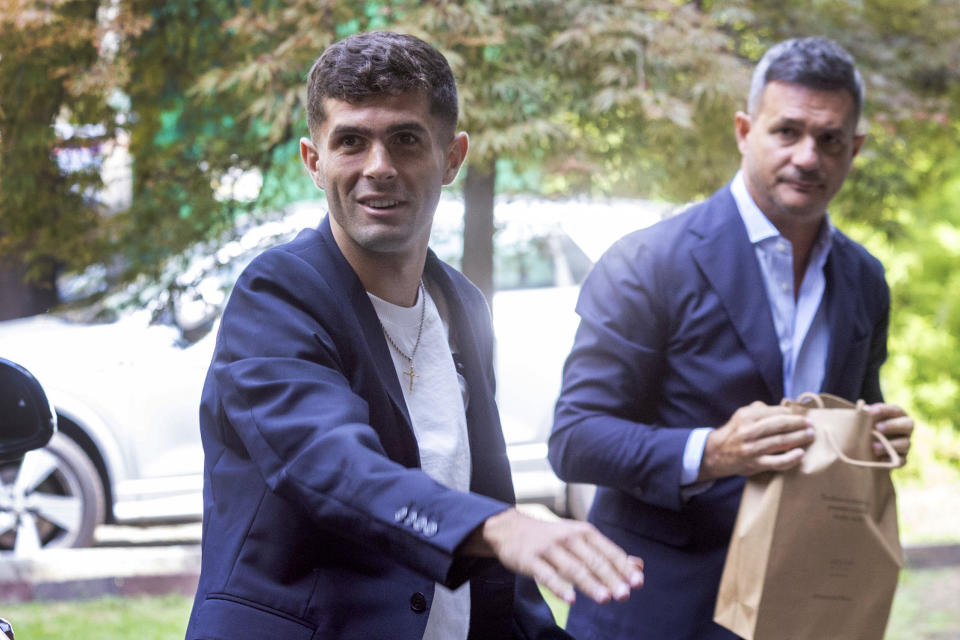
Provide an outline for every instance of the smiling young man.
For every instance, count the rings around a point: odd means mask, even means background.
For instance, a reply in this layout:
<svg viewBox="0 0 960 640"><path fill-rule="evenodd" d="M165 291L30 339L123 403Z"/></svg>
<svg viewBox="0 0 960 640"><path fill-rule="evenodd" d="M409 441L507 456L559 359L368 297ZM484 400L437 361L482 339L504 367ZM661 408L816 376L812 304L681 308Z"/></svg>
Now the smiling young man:
<svg viewBox="0 0 960 640"><path fill-rule="evenodd" d="M308 139L301 140L301 158L314 183L326 193L329 213L318 229L304 230L293 242L265 251L243 272L225 310L201 405L201 429L205 454L203 565L187 638L283 638L287 640L326 638L446 640L568 637L555 625L532 580L516 576L532 576L566 600L574 600L573 586L595 601L624 600L642 581L641 565L585 522L540 522L517 512L494 395L492 331L487 307L478 289L428 250L429 233L442 186L453 181L468 151L468 135L457 131L457 91L448 63L433 47L411 36L380 32L353 36L329 47L311 69L308 82Z"/></svg>
<svg viewBox="0 0 960 640"><path fill-rule="evenodd" d="M589 520L623 548L646 559L647 586L628 602L600 608L580 599L572 606L567 629L578 638L614 640L643 636L662 640L725 640L737 637L712 622L720 576L746 475L795 468L813 438L811 424L779 405L782 398L821 390L853 400L864 398L899 452L906 454L914 422L897 406L883 403L878 374L885 357L890 296L879 261L832 226L825 208L840 188L864 139L856 131L863 100L863 86L849 54L833 42L818 38L787 40L768 50L754 72L747 110L734 116L742 167L731 183L686 212L622 239L600 260L584 284L578 306L582 321L566 367L550 445L550 460L561 479L599 485Z"/></svg>

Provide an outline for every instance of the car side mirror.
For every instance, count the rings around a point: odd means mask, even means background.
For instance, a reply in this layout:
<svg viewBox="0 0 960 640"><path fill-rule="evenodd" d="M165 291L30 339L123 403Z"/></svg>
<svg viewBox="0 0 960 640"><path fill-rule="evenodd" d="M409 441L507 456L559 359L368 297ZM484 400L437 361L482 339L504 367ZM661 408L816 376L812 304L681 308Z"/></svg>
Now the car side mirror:
<svg viewBox="0 0 960 640"><path fill-rule="evenodd" d="M180 330L182 339L189 344L195 342L210 332L221 313L221 308L209 302L200 295L195 294L189 297L185 295L177 297L174 306L174 320L176 325Z"/></svg>
<svg viewBox="0 0 960 640"><path fill-rule="evenodd" d="M56 430L56 422L55 415L40 383L24 368L10 361L0 358L0 461L18 459L27 452L44 446L50 439Z"/></svg>

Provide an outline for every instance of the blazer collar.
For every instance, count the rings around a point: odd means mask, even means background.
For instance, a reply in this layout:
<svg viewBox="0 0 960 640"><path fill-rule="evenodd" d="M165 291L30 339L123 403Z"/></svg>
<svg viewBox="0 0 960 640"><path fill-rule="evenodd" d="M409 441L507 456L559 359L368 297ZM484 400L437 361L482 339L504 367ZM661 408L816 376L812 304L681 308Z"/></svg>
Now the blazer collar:
<svg viewBox="0 0 960 640"><path fill-rule="evenodd" d="M778 402L783 396L782 358L759 265L728 184L714 194L691 223L690 231L699 237L692 249L692 254L704 277L716 292L745 349L751 356L770 393L773 402Z"/></svg>

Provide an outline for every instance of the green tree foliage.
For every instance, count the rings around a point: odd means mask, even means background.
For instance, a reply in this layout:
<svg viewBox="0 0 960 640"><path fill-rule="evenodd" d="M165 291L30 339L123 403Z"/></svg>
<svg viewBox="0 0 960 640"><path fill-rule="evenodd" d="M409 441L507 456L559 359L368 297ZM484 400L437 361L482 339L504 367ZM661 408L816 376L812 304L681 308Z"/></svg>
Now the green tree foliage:
<svg viewBox="0 0 960 640"><path fill-rule="evenodd" d="M729 121L732 106L746 91L748 76L742 58L735 53L732 40L714 16L692 3L647 0L604 3L582 3L554 43L563 61L564 99L571 106L563 116L571 134L565 158L581 171L556 182L553 188L585 190L599 193L684 200L709 194L712 177L728 176L737 161L729 152L732 132Z"/></svg>
<svg viewBox="0 0 960 640"><path fill-rule="evenodd" d="M820 34L834 38L855 54L869 91L863 126L869 137L851 176L830 210L835 220L884 260L893 292L890 363L885 373L891 398L909 406L921 421L949 434L960 409L960 395L952 365L960 356L960 294L954 267L960 247L960 130L960 4L953 0L815 0L802 4L771 0L441 0L426 3L409 0L127 0L118 2L0 0L0 253L29 263L35 277L49 277L58 263L74 268L120 255L129 272L157 273L168 256L231 227L241 211L271 207L315 193L299 164L297 140L306 133L304 79L313 60L329 43L355 32L388 27L417 35L435 44L449 59L461 88L462 124L472 137L463 189L468 204L463 267L489 295L492 288L493 195L515 187L560 196L581 192L685 200L703 197L726 182L740 164L732 129L733 113L744 106L751 67L772 43L789 36ZM58 117L74 124L102 124L102 141L111 138L117 125L129 134L133 164L133 201L128 211L108 215L89 197L98 187L95 171L63 172L54 161L58 148L99 143L100 137L67 139L51 126ZM258 201L245 203L224 192L233 176L246 169L258 169L264 177ZM960 461L958 438L938 443L942 455Z"/></svg>
<svg viewBox="0 0 960 640"><path fill-rule="evenodd" d="M465 207L462 268L465 274L481 289L492 305L493 275L494 196L496 190L498 158L507 157L520 164L536 162L550 142L563 134L551 116L557 111L555 62L549 44L565 11L564 3L551 0L521 0L511 1L495 0L491 2L446 3L433 7L422 4L411 17L410 23L422 25L413 33L437 45L448 56L460 86L462 111L461 126L471 134L471 145L463 186Z"/></svg>
<svg viewBox="0 0 960 640"><path fill-rule="evenodd" d="M62 269L78 269L101 261L125 279L144 272L157 276L164 261L184 248L228 227L240 206L228 197L214 197L226 179L249 165L248 149L260 147L258 131L233 127L233 113L244 106L189 93L202 72L223 62L230 36L221 23L237 9L230 1L125 2L105 3L95 0L56 2L4 0L0 18L0 255L15 271L52 289L54 276ZM101 201L100 165L121 130L133 159L132 202L128 209L110 212Z"/></svg>
<svg viewBox="0 0 960 640"><path fill-rule="evenodd" d="M245 95L253 98L243 118L273 123L264 141L275 150L289 140L291 130L306 135L303 124L305 104L304 77L312 61L330 43L353 32L387 27L424 37L446 54L461 86L462 126L471 133L471 149L464 183L468 201L464 259L465 269L489 296L492 291L492 205L497 157L507 154L519 162L541 149L543 141L560 130L545 115L557 111L546 53L551 34L544 17L562 14L564 3L550 1L472 2L309 2L290 0L283 2L253 3L230 22L247 53L232 66L206 73L197 89L211 95Z"/></svg>
<svg viewBox="0 0 960 640"><path fill-rule="evenodd" d="M315 3L292 0L250 5L231 22L247 53L233 65L207 73L197 87L211 94L244 94L254 97L245 116L273 123L267 142L278 145L303 118L302 75L317 54L330 42L355 30L388 27L417 35L435 44L449 59L461 88L462 126L471 134L471 148L463 185L466 209L463 269L489 297L492 292L493 201L499 167L510 166L526 172L532 167L554 178L549 182L552 192L568 194L577 190L636 193L638 185L654 188L667 173L657 160L661 152L647 143L653 138L669 143L685 135L693 119L715 114L717 97L729 90L726 84L704 82L707 77L737 77L726 72L736 62L725 36L704 13L670 0L595 3L576 0L495 0L459 2ZM661 188L663 194L692 190L680 180L677 188ZM693 162L704 158L691 150L686 156ZM705 46L688 47L691 38Z"/></svg>
<svg viewBox="0 0 960 640"><path fill-rule="evenodd" d="M956 112L951 115L918 113L912 118L894 122L881 120L872 126L862 158L836 202L835 215L846 230L866 244L884 263L892 293L890 360L883 372L887 396L910 407L920 422L919 455L945 459L960 468L960 436L956 416L960 410L960 381L955 370L960 351L960 277L957 270L960 249L960 127ZM915 473L926 473L923 464L911 465Z"/></svg>
<svg viewBox="0 0 960 640"><path fill-rule="evenodd" d="M704 83L704 77L727 77L725 69L736 63L723 35L709 17L692 6L667 0L623 1L619 2L490 0L470 3L437 3L419 8L407 23L421 25L416 33L436 44L446 53L461 84L464 128L471 134L473 143L465 181L464 272L488 294L492 293L493 198L500 166L536 171L545 177L540 190L560 196L585 191L650 195L659 184L646 170L658 164L659 150L647 154L649 137L670 135L690 127L694 115L701 116L716 97L729 90L725 83ZM687 46L692 38L704 46Z"/></svg>
<svg viewBox="0 0 960 640"><path fill-rule="evenodd" d="M21 262L29 278L51 288L58 267L81 267L95 259L89 241L98 224L98 213L91 201L91 193L99 187L99 173L90 166L67 172L58 165L58 157L67 158L73 150L95 148L109 137L103 131L87 136L75 136L53 127L58 116L75 123L104 123L107 113L99 80L97 43L100 34L96 20L98 1L76 0L41 5L4 0L0 5L0 258Z"/></svg>
<svg viewBox="0 0 960 640"><path fill-rule="evenodd" d="M306 92L305 85L306 75L315 59L329 44L352 33L384 27L391 23L395 11L387 4L354 0L253 0L237 8L223 25L232 36L222 64L209 66L194 82L190 94L212 103L230 105L235 128L254 131L256 141L240 159L266 170L265 184L269 182L268 197L281 202L285 195L302 193L299 188L276 178L282 176L305 175L298 169L291 171L291 167L299 167L298 137L308 135L305 122Z"/></svg>
<svg viewBox="0 0 960 640"><path fill-rule="evenodd" d="M133 166L132 185L133 195L130 207L112 220L111 230L115 248L124 256L129 274L158 272L167 259L194 244L231 227L238 212L247 210L246 203L230 196L229 186L239 174L259 165L264 126L261 122L238 124L237 115L247 107L225 95L216 100L192 90L203 73L231 62L233 35L223 24L237 12L238 4L230 0L157 2L153 0L130 0L122 6L129 16L146 20L146 27L124 34L118 58L126 67L122 90L129 100L128 129Z"/></svg>

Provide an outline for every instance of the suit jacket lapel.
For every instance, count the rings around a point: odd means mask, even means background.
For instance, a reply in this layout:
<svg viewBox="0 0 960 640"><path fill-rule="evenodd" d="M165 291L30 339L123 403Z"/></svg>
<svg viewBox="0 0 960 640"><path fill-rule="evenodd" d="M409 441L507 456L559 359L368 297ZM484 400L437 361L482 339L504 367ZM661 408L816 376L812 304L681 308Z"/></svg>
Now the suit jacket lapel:
<svg viewBox="0 0 960 640"><path fill-rule="evenodd" d="M692 254L702 273L721 299L725 310L745 349L751 356L768 388L773 402L778 402L783 396L782 358L759 265L729 188L725 187L713 195L699 218L691 227L691 231L700 236L700 242L693 247Z"/></svg>
<svg viewBox="0 0 960 640"><path fill-rule="evenodd" d="M325 218L321 223L319 230L324 243L329 246L327 253L343 287L349 303L357 316L366 347L374 361L378 376L389 397L403 417L419 464L419 456L410 416L395 369L391 353L375 310L362 284L336 244L330 228L329 218ZM493 395L492 389L487 396L482 390L486 387L486 379L481 364L484 360L480 353L477 341L478 333L470 314L466 313L461 295L445 272L439 260L431 250L426 261L425 276L435 281L443 293L450 315L449 322L453 340L462 356L465 368L463 374L466 379L470 396L467 425L471 451L485 451L491 444L486 435L490 430L477 428L476 421L470 419L471 415L477 415L486 398ZM475 467L474 478L478 475Z"/></svg>
<svg viewBox="0 0 960 640"><path fill-rule="evenodd" d="M478 332L474 324L475 319L466 311L467 307L459 291L444 270L438 258L430 251L427 260L425 270L430 279L434 281L441 290L447 311L452 341L463 365L462 375L466 378L470 398L469 417L471 407L480 400L478 393L484 381L484 374L480 365L483 361L477 342ZM468 431L471 423L468 419Z"/></svg>
<svg viewBox="0 0 960 640"><path fill-rule="evenodd" d="M826 292L825 299L828 305L828 312L830 331L830 341L822 390L846 397L853 397L860 393L858 380L852 389L846 375L846 363L851 353L860 348L859 343L869 336L870 329L869 324L864 315L864 305L859 302L860 290L854 279L858 268L857 262L851 259L848 244L849 240L840 233L836 233L826 265Z"/></svg>
<svg viewBox="0 0 960 640"><path fill-rule="evenodd" d="M329 217L324 217L319 229L322 238L328 247L328 254L337 273L337 279L341 282L350 305L358 318L360 331L363 335L366 346L375 363L377 374L390 399L404 417L411 438L415 438L410 417L403 395L392 357L378 317L374 308L362 284L335 242L330 226Z"/></svg>
<svg viewBox="0 0 960 640"><path fill-rule="evenodd" d="M494 398L495 389L490 378L493 374L485 368L492 367L489 355L483 352L492 344L483 344L483 336L489 333L480 323L488 322L485 308L468 305L462 290L446 272L442 264L431 251L427 256L426 272L442 291L448 311L451 335L463 366L461 373L466 379L469 396L467 411L467 425L472 461L471 491L507 502L515 501L506 452L506 446Z"/></svg>

